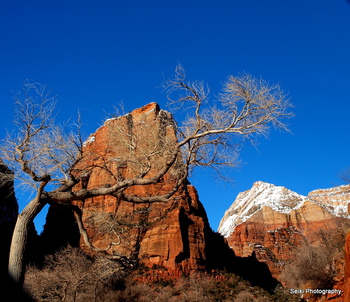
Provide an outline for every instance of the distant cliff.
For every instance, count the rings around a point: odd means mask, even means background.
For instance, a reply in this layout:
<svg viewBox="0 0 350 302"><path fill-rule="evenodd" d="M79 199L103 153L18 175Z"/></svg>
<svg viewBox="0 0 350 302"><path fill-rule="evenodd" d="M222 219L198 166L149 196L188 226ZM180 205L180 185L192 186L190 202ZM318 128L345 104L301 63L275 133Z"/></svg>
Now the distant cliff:
<svg viewBox="0 0 350 302"><path fill-rule="evenodd" d="M347 185L329 189L312 191L305 197L286 188L259 181L255 183L250 190L240 193L232 205L226 212L219 226L219 231L227 240L229 245L238 256L246 257L255 253L259 261L264 262L268 265L274 277L279 278L285 263L298 255L294 254L295 248L305 242L312 244L320 241L320 231L331 233L338 228L338 217L348 217L348 206L350 202L350 185Z"/></svg>

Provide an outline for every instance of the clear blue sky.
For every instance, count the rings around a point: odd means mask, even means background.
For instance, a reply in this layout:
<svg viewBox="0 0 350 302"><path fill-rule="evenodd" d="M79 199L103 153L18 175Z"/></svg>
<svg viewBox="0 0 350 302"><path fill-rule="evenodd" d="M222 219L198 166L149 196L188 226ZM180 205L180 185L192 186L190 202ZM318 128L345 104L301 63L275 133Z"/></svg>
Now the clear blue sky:
<svg viewBox="0 0 350 302"><path fill-rule="evenodd" d="M245 71L274 83L278 82L289 95L295 106L296 117L290 120L290 128L293 134L273 132L268 140L262 139L257 149L246 144L240 157L245 164L238 170L231 172L236 182L232 185L226 185L207 177L207 171L199 171L191 180L198 190L209 217L212 228L216 230L223 213L231 204L239 192L249 189L254 181L260 180L285 186L304 195L316 188L326 188L342 184L337 174L350 164L349 120L350 104L350 2L346 0L266 0L215 0L167 1L151 0L109 1L103 0L45 1L33 0L29 1L5 0L0 3L0 103L0 137L4 137L4 127L11 127L12 111L11 91L20 89L25 79L47 84L58 93L60 117L64 119L75 116L79 109L83 113L87 134L94 131L118 102L123 100L128 111L153 101L157 102L164 108L166 103L165 96L158 88L164 77L171 76L178 61L183 64L191 79L201 79L208 83L214 96L227 76ZM25 199L23 195L19 197L22 204ZM42 216L37 223L42 223Z"/></svg>

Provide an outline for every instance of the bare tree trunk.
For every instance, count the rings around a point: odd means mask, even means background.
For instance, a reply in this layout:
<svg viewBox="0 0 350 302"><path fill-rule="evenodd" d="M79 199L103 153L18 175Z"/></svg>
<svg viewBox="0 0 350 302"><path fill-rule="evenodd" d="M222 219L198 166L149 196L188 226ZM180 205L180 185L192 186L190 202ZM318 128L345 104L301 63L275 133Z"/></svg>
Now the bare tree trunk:
<svg viewBox="0 0 350 302"><path fill-rule="evenodd" d="M30 224L40 211L42 210L46 203L45 201L41 199L41 194L45 185L42 183L37 196L28 204L18 216L16 224L14 230L11 243L9 259L8 268L8 273L10 278L17 284L21 286L23 285L24 279L25 251L28 238L28 231Z"/></svg>

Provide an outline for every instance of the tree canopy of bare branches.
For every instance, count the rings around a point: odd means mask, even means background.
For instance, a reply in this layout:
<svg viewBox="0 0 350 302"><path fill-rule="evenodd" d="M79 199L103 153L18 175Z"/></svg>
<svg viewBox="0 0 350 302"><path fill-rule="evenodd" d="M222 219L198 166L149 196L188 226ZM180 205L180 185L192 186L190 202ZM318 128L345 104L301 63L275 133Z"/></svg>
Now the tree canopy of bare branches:
<svg viewBox="0 0 350 302"><path fill-rule="evenodd" d="M179 145L183 150L183 155L188 167L203 166L209 166L215 168L225 165L235 167L238 163L238 154L240 150L238 143L242 138L254 141L260 136L267 136L271 127L288 131L286 120L292 117L291 104L279 85L272 85L261 79L257 79L247 73L240 76L229 76L222 86L222 91L213 104L209 104L209 88L201 81L188 81L183 66L177 65L173 78L163 82L163 87L167 93L170 106L177 111L181 109L187 113L186 117L177 128Z"/></svg>
<svg viewBox="0 0 350 302"><path fill-rule="evenodd" d="M187 80L184 68L180 65L176 67L174 76L163 83L171 108L187 112L181 124L171 121L176 139L167 141L167 133L161 134L149 131L131 132L127 122L124 127L116 127L115 141L109 148L124 149L125 158L121 158L116 170L109 170L109 165L103 163L108 154L98 154L101 164L89 166L80 130L80 123L74 123L75 129L54 123L56 99L46 87L37 83L24 82L23 90L14 95L16 116L14 120L15 130L8 133L1 147L1 158L15 172L15 176L35 189L35 195L18 217L12 240L9 264L9 273L15 282L22 283L24 274L23 260L25 252L28 225L48 202L52 205L68 207L75 211L82 237L88 240L81 219L81 213L72 202L84 200L91 197L103 195L112 195L133 203L164 202L172 198L188 176L189 171L198 166L219 168L223 166L236 166L238 157L237 141L241 138L254 140L259 136L267 136L271 127L287 130L285 121L292 116L290 103L278 85L270 85L265 81L246 74L237 77L231 76L223 83L222 91L212 105L208 102L209 89L203 82ZM159 184L165 175L173 170L177 172L177 181L167 193L159 196L139 196L126 194L129 187ZM113 183L92 188L85 188L81 183L93 169L107 169L114 179ZM126 176L118 172L125 161L129 167L133 167L134 173ZM150 141L141 147L137 140ZM142 139L146 132L149 137Z"/></svg>
<svg viewBox="0 0 350 302"><path fill-rule="evenodd" d="M79 152L81 148L81 141L80 132L75 129L71 129L55 123L55 115L56 97L44 86L38 83L32 83L25 81L22 91L18 92L14 95L15 115L14 119L15 131L8 133L1 148L1 155L3 160L13 169L16 177L20 179L25 183L37 188L39 183L46 179L50 178L50 182L61 184L71 178L71 169L79 158Z"/></svg>

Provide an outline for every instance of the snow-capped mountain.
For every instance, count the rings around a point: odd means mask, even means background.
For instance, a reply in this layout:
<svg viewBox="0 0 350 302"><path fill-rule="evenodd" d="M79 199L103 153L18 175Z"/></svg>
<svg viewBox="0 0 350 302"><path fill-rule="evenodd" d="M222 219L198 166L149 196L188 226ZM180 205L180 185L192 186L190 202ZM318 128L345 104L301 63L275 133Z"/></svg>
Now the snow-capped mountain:
<svg viewBox="0 0 350 302"><path fill-rule="evenodd" d="M299 194L284 187L275 185L257 180L253 185L251 189L240 193L225 214L220 223L218 232L227 238L234 230L236 226L248 220L253 215L264 207L268 207L277 212L287 214L299 208L307 201L316 203L334 215L341 217L348 217L348 208L350 201L350 185L345 185L329 189L323 189L312 191L306 196Z"/></svg>
<svg viewBox="0 0 350 302"><path fill-rule="evenodd" d="M226 212L219 225L219 232L225 237L229 236L233 231L236 226L250 218L255 213L265 206L269 207L275 211L282 213L288 213L292 210L301 206L308 197L296 193L282 186L276 186L272 184L260 181L256 181L251 189L240 193L237 197L234 202Z"/></svg>
<svg viewBox="0 0 350 302"><path fill-rule="evenodd" d="M255 255L258 260L267 264L274 277L278 279L286 262L296 256L295 248L307 242L312 245L318 243L324 233L335 234L349 223L350 185L341 186L329 189L317 190L311 192L306 196L301 195L286 188L259 181L254 183L251 189L239 194L234 202L226 212L220 223L219 231L226 239L229 245L238 257L246 257Z"/></svg>

